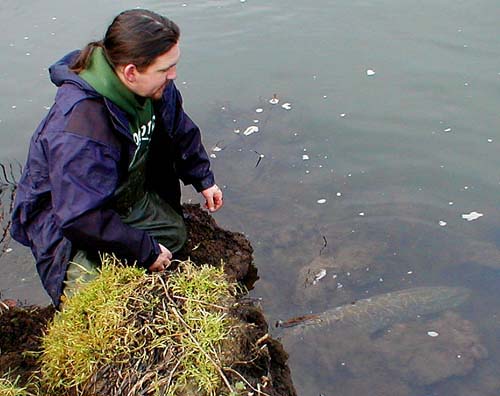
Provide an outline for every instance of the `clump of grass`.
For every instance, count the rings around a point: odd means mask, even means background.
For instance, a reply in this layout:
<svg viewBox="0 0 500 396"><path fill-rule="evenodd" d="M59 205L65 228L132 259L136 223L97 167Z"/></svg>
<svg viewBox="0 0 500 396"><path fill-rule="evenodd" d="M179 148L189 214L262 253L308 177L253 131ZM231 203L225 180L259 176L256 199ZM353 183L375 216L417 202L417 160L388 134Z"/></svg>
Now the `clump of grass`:
<svg viewBox="0 0 500 396"><path fill-rule="evenodd" d="M83 290L67 300L63 311L56 315L43 340L40 377L42 387L47 394L105 395L179 395L191 393L199 395L217 395L223 387L228 393L234 391L223 371L228 354L221 353L238 324L228 313L229 307L234 304L237 286L227 281L222 269L207 266L197 267L190 261L180 263L177 270L170 274L158 273L148 275L140 269L120 265L115 258L106 255L98 277L87 285Z"/></svg>
<svg viewBox="0 0 500 396"><path fill-rule="evenodd" d="M31 396L32 394L28 392L27 388L18 386L19 378L13 380L6 378L0 378L0 395L5 396Z"/></svg>

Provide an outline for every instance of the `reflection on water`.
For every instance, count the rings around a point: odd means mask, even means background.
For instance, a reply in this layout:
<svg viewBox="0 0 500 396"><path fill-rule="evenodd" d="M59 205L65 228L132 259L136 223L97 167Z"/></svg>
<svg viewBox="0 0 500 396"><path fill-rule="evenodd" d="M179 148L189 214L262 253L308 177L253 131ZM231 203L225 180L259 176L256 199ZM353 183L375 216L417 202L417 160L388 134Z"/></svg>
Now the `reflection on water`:
<svg viewBox="0 0 500 396"><path fill-rule="evenodd" d="M187 110L202 127L219 184L225 187L225 208L215 217L222 226L246 233L253 243L260 278L251 294L261 298L269 323L323 311L388 292L423 286L465 287L472 294L461 306L392 324L371 334L356 328L318 330L296 340L283 329L270 328L273 335L282 336L288 348L296 385L301 395L472 395L497 396L500 392L499 298L500 262L499 158L498 153L500 118L497 87L500 78L498 4L492 0L474 4L453 1L408 3L393 1L291 2L222 0L170 3L150 0L142 4L170 15L183 29L183 55L177 83L183 93ZM48 9L42 2L14 3L2 10L5 64L16 65L0 72L3 96L0 102L0 162L24 160L30 135L51 102L54 91L47 80L45 67L64 53L102 35L102 28L119 9L137 6L131 1L89 7L77 13L69 3L57 0L58 8ZM41 290L29 251L10 241L11 252L0 257L0 291L7 296L37 303L49 302ZM2 183L2 205L8 205L9 187ZM475 211L484 215L470 222L461 217ZM260 130L245 137L243 131L254 125ZM189 189L185 198L199 199ZM274 97L280 100L275 106L268 101ZM280 107L290 102L291 110Z"/></svg>

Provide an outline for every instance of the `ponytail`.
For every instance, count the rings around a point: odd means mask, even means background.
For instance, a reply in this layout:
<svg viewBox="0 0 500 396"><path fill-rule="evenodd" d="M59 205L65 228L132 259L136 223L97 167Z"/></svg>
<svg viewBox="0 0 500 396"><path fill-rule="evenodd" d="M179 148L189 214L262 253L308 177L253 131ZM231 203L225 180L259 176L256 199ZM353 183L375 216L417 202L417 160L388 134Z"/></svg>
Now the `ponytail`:
<svg viewBox="0 0 500 396"><path fill-rule="evenodd" d="M95 48L99 47L103 48L103 41L101 40L99 41L95 41L88 44L83 48L74 62L70 65L70 70L78 74L79 73L88 67L90 59Z"/></svg>

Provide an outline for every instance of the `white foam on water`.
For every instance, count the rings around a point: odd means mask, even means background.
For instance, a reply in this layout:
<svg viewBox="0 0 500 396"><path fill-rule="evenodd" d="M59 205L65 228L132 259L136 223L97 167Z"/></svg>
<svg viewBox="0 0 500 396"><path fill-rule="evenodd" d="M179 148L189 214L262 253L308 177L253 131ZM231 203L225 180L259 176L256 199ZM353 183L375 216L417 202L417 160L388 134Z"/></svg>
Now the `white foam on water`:
<svg viewBox="0 0 500 396"><path fill-rule="evenodd" d="M250 126L242 133L246 136L248 136L254 133L259 132L259 127L254 125L252 126Z"/></svg>
<svg viewBox="0 0 500 396"><path fill-rule="evenodd" d="M269 103L273 105L275 105L279 103L279 99L275 96L272 97L274 98L269 99Z"/></svg>
<svg viewBox="0 0 500 396"><path fill-rule="evenodd" d="M325 277L327 273L325 269L321 269L316 275L315 273L315 279L314 277L313 284L319 283L318 282Z"/></svg>
<svg viewBox="0 0 500 396"><path fill-rule="evenodd" d="M485 214L481 213L475 211L473 211L467 214L463 214L460 216L464 219L468 221L472 221L477 219L483 216Z"/></svg>
<svg viewBox="0 0 500 396"><path fill-rule="evenodd" d="M323 199L318 199L317 202L319 204L324 204L328 201L326 199L322 198Z"/></svg>

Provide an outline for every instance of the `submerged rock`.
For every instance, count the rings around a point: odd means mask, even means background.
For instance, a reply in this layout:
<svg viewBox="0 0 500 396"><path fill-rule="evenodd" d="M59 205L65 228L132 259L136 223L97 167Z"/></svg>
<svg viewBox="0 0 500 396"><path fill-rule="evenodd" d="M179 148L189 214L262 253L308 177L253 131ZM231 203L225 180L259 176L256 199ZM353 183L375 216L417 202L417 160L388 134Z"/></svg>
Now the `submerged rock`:
<svg viewBox="0 0 500 396"><path fill-rule="evenodd" d="M487 350L481 343L478 335L472 323L461 318L455 313L448 312L440 318L422 323L402 324L395 325L381 337L375 340L375 348L386 360L389 370L411 383L421 386L430 385L443 380L452 376L463 376L469 373L474 367L476 362L488 356ZM439 335L435 337L428 337L429 329Z"/></svg>

